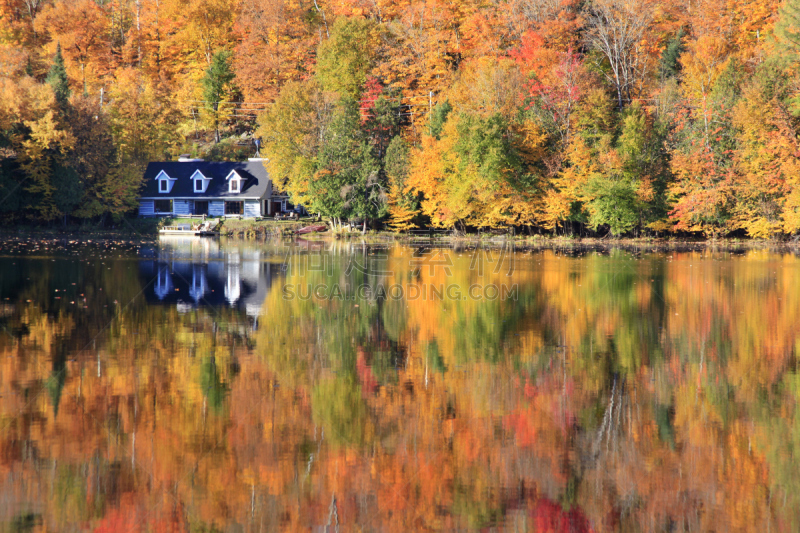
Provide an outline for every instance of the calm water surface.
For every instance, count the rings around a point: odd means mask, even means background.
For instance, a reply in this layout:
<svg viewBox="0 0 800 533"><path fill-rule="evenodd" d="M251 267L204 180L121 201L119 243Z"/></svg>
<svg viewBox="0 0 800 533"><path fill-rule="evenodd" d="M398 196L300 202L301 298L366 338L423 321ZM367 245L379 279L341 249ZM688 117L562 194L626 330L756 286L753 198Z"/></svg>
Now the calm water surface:
<svg viewBox="0 0 800 533"><path fill-rule="evenodd" d="M754 250L739 253L710 251L528 250L378 246L303 242L263 244L173 239L158 242L8 241L0 244L0 531L391 531L491 529L522 531L797 531L800 526L800 382L796 368L800 341L800 260L796 254Z"/></svg>

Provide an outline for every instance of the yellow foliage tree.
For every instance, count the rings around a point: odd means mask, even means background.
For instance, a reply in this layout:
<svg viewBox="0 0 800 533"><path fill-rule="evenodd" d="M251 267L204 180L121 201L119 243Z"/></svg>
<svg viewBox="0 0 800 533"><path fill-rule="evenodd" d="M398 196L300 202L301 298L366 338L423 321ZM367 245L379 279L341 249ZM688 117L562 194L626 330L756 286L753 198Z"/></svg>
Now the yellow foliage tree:
<svg viewBox="0 0 800 533"><path fill-rule="evenodd" d="M797 229L796 212L786 198L791 182L800 172L800 165L797 160L798 146L795 132L790 122L788 114L776 100L767 101L760 87L754 84L746 89L742 98L733 110L733 122L737 129L736 172L735 188L737 200L735 206L735 224L756 238L768 238L783 231L791 233Z"/></svg>

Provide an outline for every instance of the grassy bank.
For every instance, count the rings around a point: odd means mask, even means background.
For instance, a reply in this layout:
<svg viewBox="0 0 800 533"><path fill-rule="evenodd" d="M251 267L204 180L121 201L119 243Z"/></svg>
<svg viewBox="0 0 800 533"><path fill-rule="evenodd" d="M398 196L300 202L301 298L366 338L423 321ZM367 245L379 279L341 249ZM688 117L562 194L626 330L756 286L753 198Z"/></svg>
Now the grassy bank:
<svg viewBox="0 0 800 533"><path fill-rule="evenodd" d="M210 219L218 223L216 228L222 236L246 238L262 238L289 235L310 223L310 219L302 219L298 221L283 220L279 221L271 219L260 220L248 219ZM202 220L187 218L164 218L158 223L158 227L181 225L198 225Z"/></svg>
<svg viewBox="0 0 800 533"><path fill-rule="evenodd" d="M800 243L790 240L763 240L742 238L706 239L685 236L620 238L547 235L513 235L509 234L495 235L486 233L482 234L420 231L405 233L372 230L363 235L359 231L345 232L334 235L329 232L306 235L304 239L318 239L323 240L338 239L370 244L393 243L407 244L422 243L440 243L444 245L463 246L501 246L511 244L519 249L537 249L556 248L572 250L590 249L625 248L640 250L717 249L729 250L761 248L784 248L795 249L800 248Z"/></svg>
<svg viewBox="0 0 800 533"><path fill-rule="evenodd" d="M227 219L222 222L220 229L220 234L231 237L254 238L261 238L288 235L311 223L307 221L285 221L241 219Z"/></svg>

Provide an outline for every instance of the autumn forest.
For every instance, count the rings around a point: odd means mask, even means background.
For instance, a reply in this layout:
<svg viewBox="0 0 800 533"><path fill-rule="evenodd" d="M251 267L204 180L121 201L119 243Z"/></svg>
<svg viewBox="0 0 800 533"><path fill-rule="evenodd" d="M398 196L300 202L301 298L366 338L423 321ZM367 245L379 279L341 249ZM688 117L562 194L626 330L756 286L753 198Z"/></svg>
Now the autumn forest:
<svg viewBox="0 0 800 533"><path fill-rule="evenodd" d="M112 220L133 213L145 163L187 153L215 161L252 156L257 138L272 176L297 202L336 221L357 218L403 230L419 227L467 229L515 227L528 232L572 233L577 228L612 236L665 235L787 237L800 230L800 184L798 170L800 4L795 0L705 0L674 3L662 0L234 0L1 0L0 11L0 213L6 221Z"/></svg>

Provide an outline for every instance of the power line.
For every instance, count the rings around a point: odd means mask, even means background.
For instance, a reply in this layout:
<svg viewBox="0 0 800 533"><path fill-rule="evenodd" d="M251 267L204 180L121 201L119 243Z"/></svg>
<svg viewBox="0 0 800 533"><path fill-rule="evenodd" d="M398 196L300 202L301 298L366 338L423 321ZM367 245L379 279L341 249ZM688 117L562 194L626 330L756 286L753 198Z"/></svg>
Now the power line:
<svg viewBox="0 0 800 533"><path fill-rule="evenodd" d="M218 101L198 100L190 99L188 100L176 100L177 103L197 104L237 105L260 106L270 106L275 102L254 102ZM381 98L385 100L394 101L416 99L430 99L430 95L409 95L393 96L379 95L375 97L363 98L360 101L374 101Z"/></svg>
<svg viewBox="0 0 800 533"><path fill-rule="evenodd" d="M216 104L216 111L225 114L225 118L234 118L256 120L260 114L268 110L270 105L275 102L252 102L218 101L188 99L190 100L175 100L179 105L187 110L195 120L203 108ZM409 117L413 122L414 116L421 117L427 113L419 107L427 108L429 114L433 108L433 92L429 91L427 95L408 95L392 96L380 95L368 98L362 98L359 102L359 111L362 118L373 118L377 115L367 113L378 99L382 99L399 104L398 112L391 114L401 117ZM426 99L420 102L419 99Z"/></svg>
<svg viewBox="0 0 800 533"><path fill-rule="evenodd" d="M187 103L202 103L233 104L242 104L246 103L248 105L270 105L274 102L261 103L255 102L246 102L224 101L218 101L196 100L176 100L176 102Z"/></svg>

